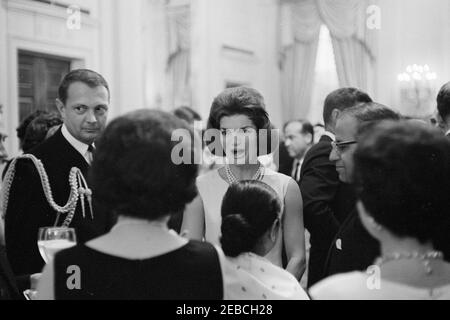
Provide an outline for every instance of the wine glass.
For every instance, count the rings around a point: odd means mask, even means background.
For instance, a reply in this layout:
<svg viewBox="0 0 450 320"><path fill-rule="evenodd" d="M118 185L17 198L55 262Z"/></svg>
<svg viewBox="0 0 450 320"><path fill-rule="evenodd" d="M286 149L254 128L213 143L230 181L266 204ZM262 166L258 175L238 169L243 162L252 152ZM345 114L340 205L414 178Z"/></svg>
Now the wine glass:
<svg viewBox="0 0 450 320"><path fill-rule="evenodd" d="M39 229L38 236L38 245L39 251L43 259L46 263L50 262L54 257L55 253L59 251L76 245L76 236L75 229L71 228L63 227L44 227Z"/></svg>

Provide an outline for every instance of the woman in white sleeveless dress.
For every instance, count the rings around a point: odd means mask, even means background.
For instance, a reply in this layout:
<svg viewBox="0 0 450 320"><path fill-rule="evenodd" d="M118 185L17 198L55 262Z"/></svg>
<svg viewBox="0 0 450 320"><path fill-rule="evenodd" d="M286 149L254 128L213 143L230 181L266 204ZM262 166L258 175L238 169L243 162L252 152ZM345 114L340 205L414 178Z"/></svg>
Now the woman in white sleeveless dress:
<svg viewBox="0 0 450 320"><path fill-rule="evenodd" d="M267 254L266 258L276 265L282 266L282 254L284 246L287 262L286 269L298 279L303 275L305 268L305 244L303 220L303 208L301 195L297 183L290 177L265 168L258 160L258 156L270 153L272 149L270 141L273 134L262 96L254 89L241 87L224 90L213 102L208 122L207 135L216 138L209 146L214 155L226 155L227 165L196 178L199 195L186 209L183 217L182 232L191 239L203 239L214 244L219 244L221 220L221 206L223 197L230 184L243 180L260 180L271 186L279 196L283 207L280 218L280 229L274 248Z"/></svg>

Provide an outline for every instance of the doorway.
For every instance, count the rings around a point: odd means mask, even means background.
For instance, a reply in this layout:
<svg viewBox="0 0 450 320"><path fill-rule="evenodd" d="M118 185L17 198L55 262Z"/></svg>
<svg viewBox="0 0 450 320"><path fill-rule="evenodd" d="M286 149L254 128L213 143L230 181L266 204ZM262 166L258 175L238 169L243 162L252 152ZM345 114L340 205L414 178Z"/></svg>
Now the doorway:
<svg viewBox="0 0 450 320"><path fill-rule="evenodd" d="M31 52L23 51L19 51L18 56L18 82L19 104L19 124L29 115L37 110L42 110L52 112L57 112L55 100L58 96L58 88L61 80L70 70L71 60L58 57L49 56Z"/></svg>

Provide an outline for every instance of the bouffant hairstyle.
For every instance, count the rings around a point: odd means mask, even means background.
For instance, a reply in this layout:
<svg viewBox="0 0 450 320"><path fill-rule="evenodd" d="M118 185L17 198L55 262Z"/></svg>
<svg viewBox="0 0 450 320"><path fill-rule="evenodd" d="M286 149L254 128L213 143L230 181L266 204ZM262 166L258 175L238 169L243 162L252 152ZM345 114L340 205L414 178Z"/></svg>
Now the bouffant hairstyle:
<svg viewBox="0 0 450 320"><path fill-rule="evenodd" d="M197 193L195 184L198 168L197 164L177 164L172 158L172 149L180 142L171 140L173 131L180 128L187 131L193 139L193 131L186 122L166 112L151 110L139 110L117 118L110 123L96 143L96 150L90 173L90 183L92 187L94 199L102 209L115 215L123 215L150 220L154 220L182 211L187 203L191 202ZM190 142L185 144L184 152L194 153L193 144Z"/></svg>
<svg viewBox="0 0 450 320"><path fill-rule="evenodd" d="M442 225L449 226L448 208L450 208L450 142L437 130L410 122L402 121L385 121L373 126L361 135L355 154L355 177L358 196L371 216L380 224L399 237L410 237L415 238L422 242L432 241L440 234Z"/></svg>
<svg viewBox="0 0 450 320"><path fill-rule="evenodd" d="M256 90L252 88L242 87L233 87L225 90L218 95L213 101L211 108L207 125L207 129L220 129L220 122L223 117L237 115L246 115L252 121L256 128L258 133L258 156L272 153L277 148L277 143L272 143L272 131L274 128L271 123L266 109L263 96ZM224 150L211 149L212 153L218 156L224 156ZM206 136L205 144L210 145L214 140ZM267 135L260 135L260 130L267 130ZM266 146L264 150L259 149L261 145ZM260 141L261 138L266 141Z"/></svg>
<svg viewBox="0 0 450 320"><path fill-rule="evenodd" d="M227 256L234 257L246 252L251 252L255 247L260 239L270 228L279 216L281 209L281 203L277 194L269 185L257 180L246 180L231 185L223 198L221 210L222 217L221 232L222 233L220 241L224 252Z"/></svg>

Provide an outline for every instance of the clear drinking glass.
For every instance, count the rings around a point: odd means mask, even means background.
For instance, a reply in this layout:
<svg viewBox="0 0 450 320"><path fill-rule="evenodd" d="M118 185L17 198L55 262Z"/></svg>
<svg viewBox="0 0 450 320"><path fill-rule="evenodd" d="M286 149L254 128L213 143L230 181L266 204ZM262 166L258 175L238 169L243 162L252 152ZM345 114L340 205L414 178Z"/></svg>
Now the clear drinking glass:
<svg viewBox="0 0 450 320"><path fill-rule="evenodd" d="M71 228L61 227L44 227L39 229L37 242L40 254L45 262L47 263L52 260L55 254L59 251L76 245L76 236L75 229Z"/></svg>

